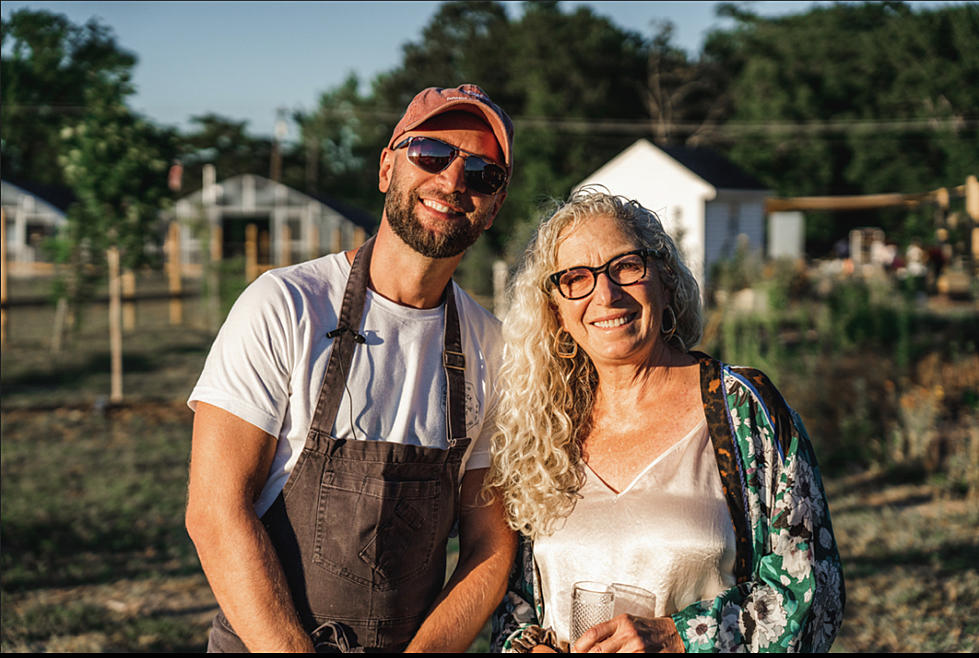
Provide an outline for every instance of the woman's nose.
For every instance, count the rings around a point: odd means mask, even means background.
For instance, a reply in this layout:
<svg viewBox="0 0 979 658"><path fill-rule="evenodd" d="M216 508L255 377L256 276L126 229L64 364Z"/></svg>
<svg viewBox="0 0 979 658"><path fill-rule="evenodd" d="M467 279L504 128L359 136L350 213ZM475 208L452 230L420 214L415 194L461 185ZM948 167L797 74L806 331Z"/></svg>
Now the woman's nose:
<svg viewBox="0 0 979 658"><path fill-rule="evenodd" d="M621 295L621 288L611 280L606 272L597 275L593 299L602 303L608 303L617 300Z"/></svg>

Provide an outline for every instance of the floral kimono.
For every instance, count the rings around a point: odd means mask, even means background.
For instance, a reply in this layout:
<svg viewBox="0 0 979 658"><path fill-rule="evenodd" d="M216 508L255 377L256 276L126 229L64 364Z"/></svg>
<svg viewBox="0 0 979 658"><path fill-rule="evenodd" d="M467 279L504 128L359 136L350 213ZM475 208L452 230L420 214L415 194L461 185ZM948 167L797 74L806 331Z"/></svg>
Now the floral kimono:
<svg viewBox="0 0 979 658"><path fill-rule="evenodd" d="M672 615L687 652L819 652L828 651L841 625L845 597L842 569L819 471L803 423L764 374L754 369L727 366L701 353L691 353L700 360L702 396L715 455L736 538L735 584L712 600L696 601ZM522 537L508 591L493 618L492 649L507 652L524 651L554 634L538 626L544 611L531 540Z"/></svg>

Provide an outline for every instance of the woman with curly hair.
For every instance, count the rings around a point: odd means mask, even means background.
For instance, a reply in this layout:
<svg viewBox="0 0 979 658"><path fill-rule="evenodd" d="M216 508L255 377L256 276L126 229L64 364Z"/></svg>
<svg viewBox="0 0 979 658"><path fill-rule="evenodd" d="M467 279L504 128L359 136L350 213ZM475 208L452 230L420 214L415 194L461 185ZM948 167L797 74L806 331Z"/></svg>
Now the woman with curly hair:
<svg viewBox="0 0 979 658"><path fill-rule="evenodd" d="M572 195L536 231L512 285L512 304L504 319L505 364L490 486L502 493L511 527L521 533L522 541L509 590L494 618L493 648L504 651L724 651L827 651L841 623L844 598L842 571L813 450L800 419L761 371L724 364L691 349L700 340L702 321L699 287L654 213L625 198L586 188ZM641 614L622 614L590 628L570 646L571 586L581 580L628 584L654 593L655 606Z"/></svg>

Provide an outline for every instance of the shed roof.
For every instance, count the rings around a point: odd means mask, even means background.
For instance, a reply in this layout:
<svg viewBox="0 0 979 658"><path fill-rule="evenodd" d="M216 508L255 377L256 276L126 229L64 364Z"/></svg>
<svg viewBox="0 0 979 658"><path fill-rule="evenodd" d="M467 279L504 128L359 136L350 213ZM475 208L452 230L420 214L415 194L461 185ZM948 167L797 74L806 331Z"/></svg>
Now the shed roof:
<svg viewBox="0 0 979 658"><path fill-rule="evenodd" d="M715 150L705 147L671 146L656 146L664 152L688 169L718 189L759 190L768 190L766 185Z"/></svg>
<svg viewBox="0 0 979 658"><path fill-rule="evenodd" d="M71 204L75 202L77 198L71 189L63 186L37 183L32 181L3 177L3 187L11 186L12 190L8 189L8 193L12 192L29 195L51 208L55 214L64 215Z"/></svg>
<svg viewBox="0 0 979 658"><path fill-rule="evenodd" d="M218 195L218 206L239 205L243 197L247 178L253 180L254 203L257 208L267 208L276 206L276 194L284 194L284 199L287 205L304 205L310 201L314 201L331 209L342 216L347 220L369 232L375 231L377 224L377 219L373 214L351 205L326 196L309 194L263 176L255 174L241 174L217 181ZM184 200L199 204L203 190L199 189L181 198Z"/></svg>

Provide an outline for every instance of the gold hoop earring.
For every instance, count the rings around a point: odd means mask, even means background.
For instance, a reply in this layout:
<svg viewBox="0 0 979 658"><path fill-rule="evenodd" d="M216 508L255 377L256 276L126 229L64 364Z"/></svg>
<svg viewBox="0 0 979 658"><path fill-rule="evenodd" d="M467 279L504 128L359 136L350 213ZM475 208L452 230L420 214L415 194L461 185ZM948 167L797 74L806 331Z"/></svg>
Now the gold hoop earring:
<svg viewBox="0 0 979 658"><path fill-rule="evenodd" d="M678 321L675 312L671 306L667 306L664 311L660 329L661 333L664 337L665 341L668 342L674 337L678 327ZM670 328L666 329L666 321L667 312L671 319Z"/></svg>
<svg viewBox="0 0 979 658"><path fill-rule="evenodd" d="M562 328L557 331L554 338L554 352L558 357L566 359L573 359L577 355L578 345L573 339L567 331ZM567 334L571 344L570 350L567 346L567 344L562 341L561 333Z"/></svg>

